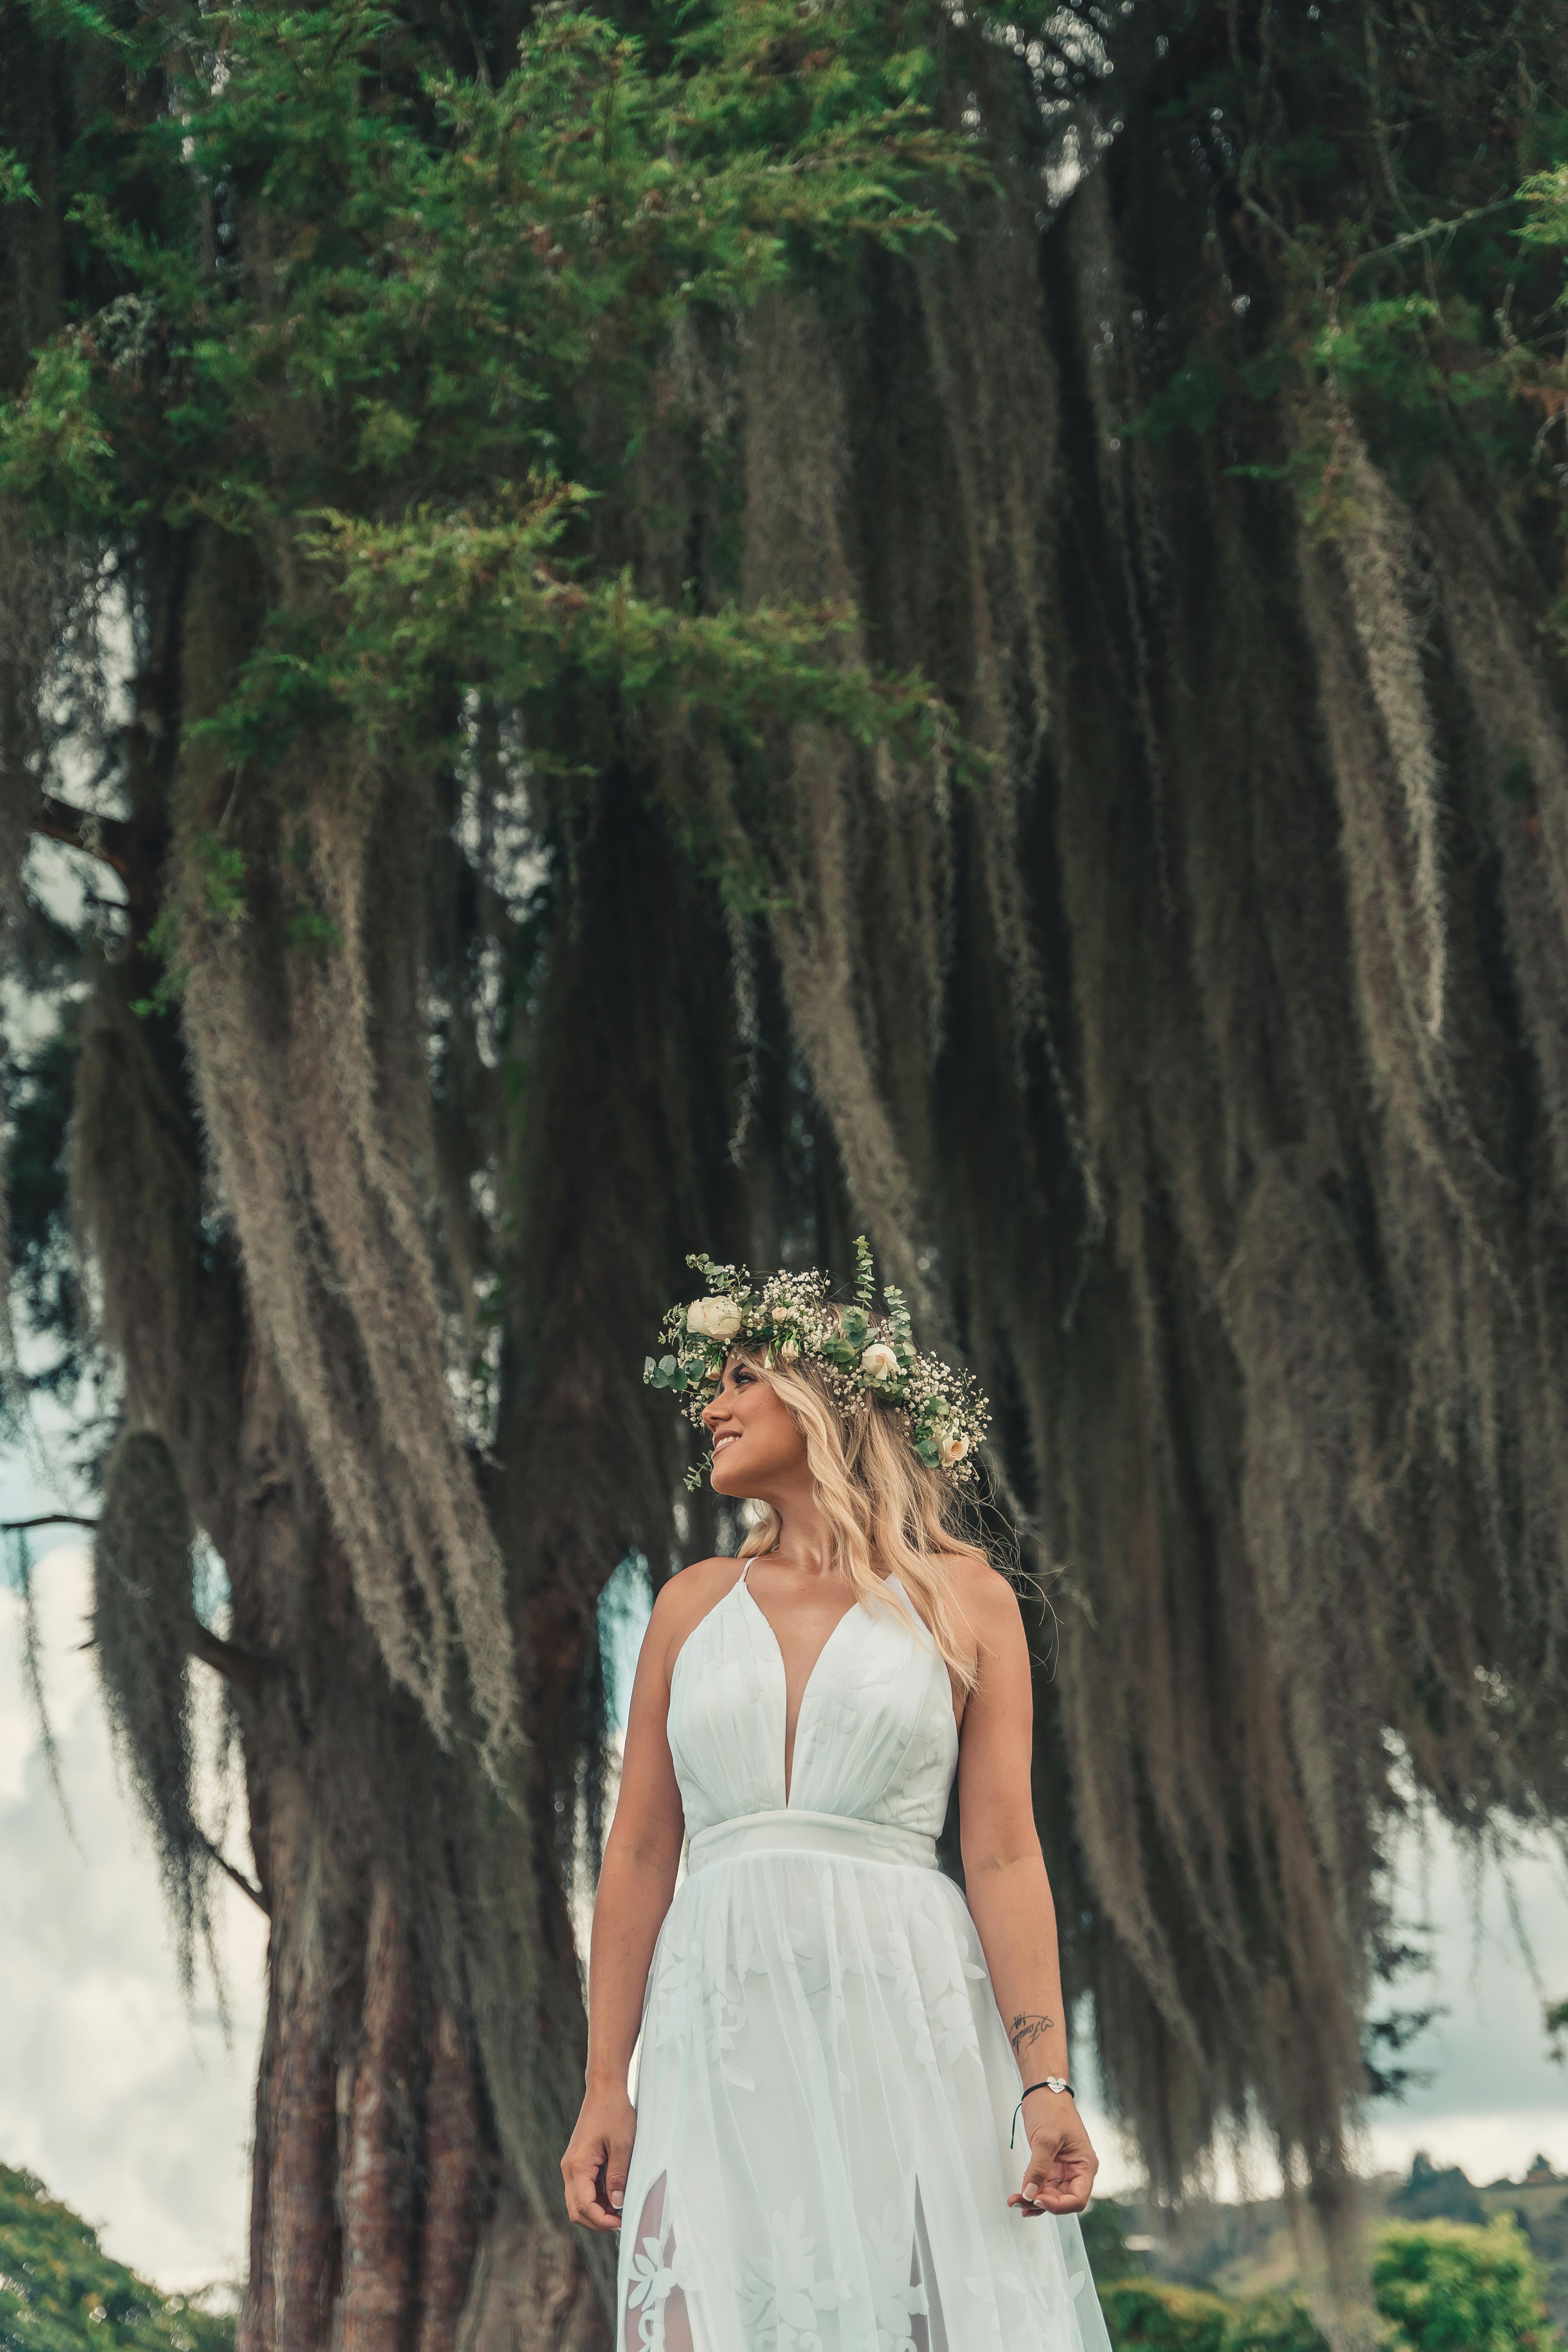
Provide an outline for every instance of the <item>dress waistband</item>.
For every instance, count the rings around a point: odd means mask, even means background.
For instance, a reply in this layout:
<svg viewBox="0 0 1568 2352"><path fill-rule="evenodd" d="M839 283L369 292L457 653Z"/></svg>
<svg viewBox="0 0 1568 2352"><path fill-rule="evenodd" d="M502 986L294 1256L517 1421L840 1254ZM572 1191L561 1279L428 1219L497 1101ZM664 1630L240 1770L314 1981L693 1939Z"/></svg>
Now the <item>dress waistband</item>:
<svg viewBox="0 0 1568 2352"><path fill-rule="evenodd" d="M687 1866L689 1874L712 1863L767 1853L790 1853L929 1869L937 1867L935 1838L928 1833L861 1819L787 1808L741 1815L693 1833L688 1843Z"/></svg>

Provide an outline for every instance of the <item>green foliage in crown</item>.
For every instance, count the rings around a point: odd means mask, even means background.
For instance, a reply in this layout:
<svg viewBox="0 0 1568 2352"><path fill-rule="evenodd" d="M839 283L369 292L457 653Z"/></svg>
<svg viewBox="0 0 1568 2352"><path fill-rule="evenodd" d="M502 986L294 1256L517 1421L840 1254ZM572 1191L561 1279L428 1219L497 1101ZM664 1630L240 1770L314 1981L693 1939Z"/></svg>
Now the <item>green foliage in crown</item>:
<svg viewBox="0 0 1568 2352"><path fill-rule="evenodd" d="M70 26L81 87L148 91L105 110L59 164L80 304L37 349L25 384L0 404L0 499L43 538L197 530L253 548L258 615L199 733L233 767L268 775L291 746L342 730L380 755L463 756L452 714L473 691L523 709L531 773L572 787L613 753L616 716L700 721L748 756L771 725L812 722L912 759L957 757L946 705L920 677L885 676L852 656L853 615L845 605L742 602L732 561L710 602L662 602L613 555L625 535L597 525L598 502L622 495L672 412L672 337L721 339L750 303L824 259L945 237L939 199L984 177L977 141L936 121L941 78L925 11L864 0L657 0L634 35L605 11L553 5L529 11L511 71L496 82L431 68L440 42L383 0L317 0L239 11L174 0L151 13L18 0L35 42ZM212 911L231 922L252 909L245 851L229 843ZM43 202L18 153L0 145L0 208L18 217ZM603 735L585 748L584 709L603 715Z"/></svg>
<svg viewBox="0 0 1568 2352"><path fill-rule="evenodd" d="M973 1377L915 1349L909 1310L900 1288L883 1286L883 1314L875 1312L876 1282L871 1254L863 1235L856 1241L857 1276L851 1300L841 1304L830 1297L830 1276L817 1269L794 1274L780 1270L759 1283L746 1266L718 1263L700 1252L686 1260L706 1286L705 1296L670 1307L661 1324L662 1353L644 1359L645 1382L677 1392L695 1426L716 1393L728 1359L734 1351L760 1352L765 1363L784 1367L808 1360L819 1366L842 1412L857 1414L869 1398L904 1415L916 1454L927 1465L958 1482L973 1478L973 1456L989 1423L990 1405ZM701 1468L688 1475L689 1487L701 1483Z"/></svg>

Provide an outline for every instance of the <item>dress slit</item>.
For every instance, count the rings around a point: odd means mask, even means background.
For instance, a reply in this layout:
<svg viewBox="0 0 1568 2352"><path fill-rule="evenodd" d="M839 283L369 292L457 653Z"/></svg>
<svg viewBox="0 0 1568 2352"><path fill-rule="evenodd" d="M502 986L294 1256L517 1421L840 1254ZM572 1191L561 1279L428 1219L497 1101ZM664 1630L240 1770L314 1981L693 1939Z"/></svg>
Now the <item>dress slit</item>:
<svg viewBox="0 0 1568 2352"><path fill-rule="evenodd" d="M632 2259L632 2283L626 2297L621 2352L693 2352L693 2341L685 2293L674 2277L677 2256L673 2216L669 2210L668 2173L661 2172L650 2186L641 2206Z"/></svg>
<svg viewBox="0 0 1568 2352"><path fill-rule="evenodd" d="M942 2312L940 2294L926 2227L920 2184L916 2182L910 2277L911 2289L919 2291L924 2306L911 2314L910 2338L911 2352L949 2352L949 2340Z"/></svg>

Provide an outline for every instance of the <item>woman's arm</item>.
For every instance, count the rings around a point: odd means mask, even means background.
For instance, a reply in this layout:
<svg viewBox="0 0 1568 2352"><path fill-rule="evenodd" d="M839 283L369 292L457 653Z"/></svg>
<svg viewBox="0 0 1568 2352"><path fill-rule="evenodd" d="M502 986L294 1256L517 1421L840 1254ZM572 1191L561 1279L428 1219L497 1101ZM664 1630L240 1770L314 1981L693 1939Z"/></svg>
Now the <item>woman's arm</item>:
<svg viewBox="0 0 1568 2352"><path fill-rule="evenodd" d="M641 1648L629 1706L619 1790L598 1881L591 1934L588 2000L589 2032L584 2100L562 2166L569 2219L597 2231L617 2231L636 2126L626 2077L639 2026L652 1953L673 1893L684 1832L681 1802L667 1738L670 1670L683 1641L736 1572L733 1560L715 1560L689 1568L660 1591Z"/></svg>
<svg viewBox="0 0 1568 2352"><path fill-rule="evenodd" d="M1032 1689L1026 1639L1016 1595L1003 1576L979 1570L962 1593L979 1646L979 1682L966 1701L962 1725L959 1777L962 1848L967 1898L989 1969L993 1988L1025 2085L1068 2074L1068 2056L1053 1902L1034 1820L1031 1797ZM1034 2090L1022 2107L1030 2151L1020 2193L1008 2200L1028 2213L1079 2211L1087 2205L1099 2163L1070 2095Z"/></svg>

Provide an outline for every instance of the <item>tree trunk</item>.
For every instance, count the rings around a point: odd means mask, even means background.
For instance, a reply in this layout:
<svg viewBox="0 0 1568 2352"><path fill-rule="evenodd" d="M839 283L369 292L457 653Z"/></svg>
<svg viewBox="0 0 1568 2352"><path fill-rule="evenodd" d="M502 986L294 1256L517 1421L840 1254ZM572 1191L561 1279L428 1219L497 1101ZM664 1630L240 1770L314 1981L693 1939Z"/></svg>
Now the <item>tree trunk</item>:
<svg viewBox="0 0 1568 2352"><path fill-rule="evenodd" d="M599 2352L610 2340L602 2304L571 2233L531 2211L499 2155L468 2029L420 1972L409 1931L385 1875L376 1880L366 1906L323 1916L307 1853L310 1835L285 1767L273 1775L268 1889L273 1906L268 2008L257 2095L248 2287L237 2339L238 2352L289 2352L332 2344L346 2352ZM332 1952L348 1981L331 1982Z"/></svg>
<svg viewBox="0 0 1568 2352"><path fill-rule="evenodd" d="M367 1908L321 1917L300 1839L273 1821L268 2000L257 2095L248 2287L237 2339L238 2352L281 2352L332 2345L353 2352L446 2352L458 2344L491 2352L599 2352L610 2340L602 2304L570 2231L532 2213L500 2159L479 2077L470 2032L419 1974L408 1929L384 1877L375 1885ZM348 1984L328 1984L327 1954L333 1949L353 1975ZM270 1793L284 1796L281 1770Z"/></svg>
<svg viewBox="0 0 1568 2352"><path fill-rule="evenodd" d="M566 1901L534 1821L483 1798L489 1848L477 1845L460 1760L438 1748L412 1701L393 1691L354 1610L346 1570L299 1458L275 1379L258 1363L247 1380L241 1447L246 1503L226 1532L237 1649L272 1661L258 1691L240 1695L245 1764L258 1882L269 1910L268 2002L257 2089L248 2285L237 2338L239 2352L448 2352L458 2344L542 2352L595 2352L609 2341L603 2305L576 2242L545 2202L550 2183L543 2148L526 2189L504 2145L510 2084L495 2082L496 2038L478 2023L488 1940L469 1916L487 1892L475 1874L510 1872L566 1931L567 1944L544 1937L531 1964L533 2011L516 2030L556 2045L581 2070L581 1996Z"/></svg>

